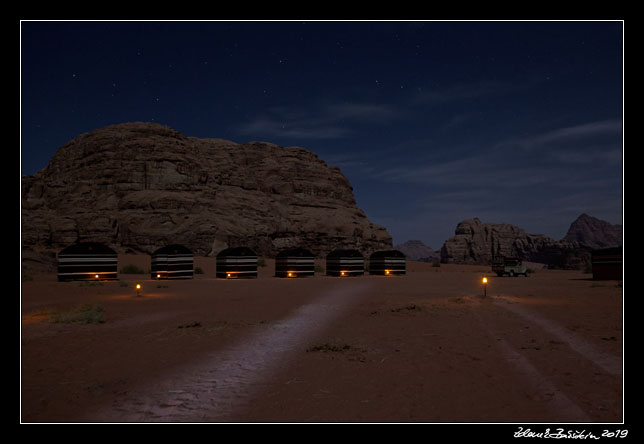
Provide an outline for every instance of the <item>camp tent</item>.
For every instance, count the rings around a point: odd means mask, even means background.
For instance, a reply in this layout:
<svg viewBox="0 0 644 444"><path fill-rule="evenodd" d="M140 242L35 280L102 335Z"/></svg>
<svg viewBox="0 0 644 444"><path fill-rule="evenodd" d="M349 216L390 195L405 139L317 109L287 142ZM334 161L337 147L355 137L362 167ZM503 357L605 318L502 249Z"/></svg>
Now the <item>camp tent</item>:
<svg viewBox="0 0 644 444"><path fill-rule="evenodd" d="M216 272L216 277L225 279L238 278L256 278L258 274L257 270L258 260L256 253L248 247L236 247L223 250L218 253L216 263L217 267Z"/></svg>
<svg viewBox="0 0 644 444"><path fill-rule="evenodd" d="M406 273L406 258L404 254L397 250L388 250L386 251L377 251L370 255L369 262L369 274L374 275L382 275L386 276L403 275Z"/></svg>
<svg viewBox="0 0 644 444"><path fill-rule="evenodd" d="M311 252L303 248L295 248L281 251L277 254L275 264L275 277L299 277L314 276L314 265L315 257Z"/></svg>
<svg viewBox="0 0 644 444"><path fill-rule="evenodd" d="M350 249L338 249L329 253L326 258L326 272L327 276L359 276L364 275L364 257L358 250Z"/></svg>
<svg viewBox="0 0 644 444"><path fill-rule="evenodd" d="M194 260L192 251L188 248L184 246L176 244L171 244L156 250L151 257L151 279L189 279L193 278L194 268Z"/></svg>
<svg viewBox="0 0 644 444"><path fill-rule="evenodd" d="M619 280L623 278L622 246L613 248L594 250L591 253L592 271L594 280Z"/></svg>
<svg viewBox="0 0 644 444"><path fill-rule="evenodd" d="M116 251L101 243L87 242L75 244L67 247L58 253L58 281L83 280L113 280L118 279L118 257Z"/></svg>

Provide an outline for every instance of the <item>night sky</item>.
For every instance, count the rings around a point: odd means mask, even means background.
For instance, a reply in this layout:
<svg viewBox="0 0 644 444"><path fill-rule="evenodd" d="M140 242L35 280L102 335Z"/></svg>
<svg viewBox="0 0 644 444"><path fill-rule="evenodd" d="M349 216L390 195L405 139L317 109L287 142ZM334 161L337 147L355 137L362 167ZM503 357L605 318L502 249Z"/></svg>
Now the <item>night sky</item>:
<svg viewBox="0 0 644 444"><path fill-rule="evenodd" d="M386 226L396 244L415 238L438 250L461 220L477 217L484 222L515 224L530 232L562 239L572 221L583 212L612 223L622 224L623 188L623 21L416 22L290 21L221 22L21 22L21 174L32 174L45 167L57 149L78 135L111 124L136 121L156 122L174 128L187 136L221 138L237 142L266 141L285 146L301 146L316 153L329 164L338 166L353 185L357 203L371 221Z"/></svg>

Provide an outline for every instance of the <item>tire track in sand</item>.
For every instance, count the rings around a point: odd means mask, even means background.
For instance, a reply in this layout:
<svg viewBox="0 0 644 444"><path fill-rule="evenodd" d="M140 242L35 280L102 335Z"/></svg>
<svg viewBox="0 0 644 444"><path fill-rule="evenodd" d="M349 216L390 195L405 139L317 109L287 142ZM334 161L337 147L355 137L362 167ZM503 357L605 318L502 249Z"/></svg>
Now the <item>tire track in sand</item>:
<svg viewBox="0 0 644 444"><path fill-rule="evenodd" d="M289 317L257 329L251 334L225 349L206 355L196 364L181 368L127 394L125 399L119 398L110 406L87 415L87 421L95 422L224 422L234 420L235 414L253 399L254 395L269 383L272 376L294 351L300 350L309 343L331 322L343 314L348 306L352 304L373 285L373 281L340 279L333 289L318 297L311 303L300 307Z"/></svg>
<svg viewBox="0 0 644 444"><path fill-rule="evenodd" d="M564 328L549 320L538 315L520 304L512 302L497 296L494 300L495 305L502 307L511 312L540 327L568 345L572 349L587 359L591 361L607 373L613 376L622 376L622 362L620 358L608 353L603 352L599 350L582 337Z"/></svg>
<svg viewBox="0 0 644 444"><path fill-rule="evenodd" d="M547 403L557 414L563 422L586 423L591 422L591 417L538 370L529 360L498 334L489 323L485 321L477 310L472 310L482 328L490 338L490 342L494 342L499 348L506 361L512 364L519 373L529 389L535 393L549 394L550 398ZM482 304L476 301L475 306L481 306Z"/></svg>

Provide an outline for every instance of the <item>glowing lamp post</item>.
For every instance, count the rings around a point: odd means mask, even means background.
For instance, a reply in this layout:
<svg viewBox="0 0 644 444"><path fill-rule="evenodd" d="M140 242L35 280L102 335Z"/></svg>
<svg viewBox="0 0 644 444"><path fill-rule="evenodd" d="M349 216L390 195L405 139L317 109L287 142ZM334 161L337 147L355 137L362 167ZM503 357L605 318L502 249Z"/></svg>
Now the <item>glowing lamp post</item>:
<svg viewBox="0 0 644 444"><path fill-rule="evenodd" d="M484 288L484 297L486 297L486 293L487 279L486 277L483 277L482 281Z"/></svg>
<svg viewBox="0 0 644 444"><path fill-rule="evenodd" d="M136 284L137 297L141 296L140 295L141 284Z"/></svg>

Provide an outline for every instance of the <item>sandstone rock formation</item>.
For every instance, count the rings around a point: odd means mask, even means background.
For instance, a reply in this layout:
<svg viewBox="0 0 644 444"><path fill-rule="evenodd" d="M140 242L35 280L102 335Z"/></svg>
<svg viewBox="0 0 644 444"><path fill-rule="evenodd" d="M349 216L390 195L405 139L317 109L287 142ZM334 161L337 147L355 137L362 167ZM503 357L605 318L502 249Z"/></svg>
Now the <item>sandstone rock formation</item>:
<svg viewBox="0 0 644 444"><path fill-rule="evenodd" d="M610 248L622 245L622 225L613 225L605 221L595 218L584 213L577 218L571 225L566 235L562 240L566 242L577 242L588 247L595 249Z"/></svg>
<svg viewBox="0 0 644 444"><path fill-rule="evenodd" d="M188 246L197 255L213 255L224 248L243 245L253 248L259 255L271 257L285 247L304 247L321 256L336 248L358 248L366 254L374 250L392 248L391 238L384 227L373 224L356 205L351 184L337 167L329 166L314 153L298 147L283 147L263 142L240 144L225 140L187 137L169 127L148 123L124 123L110 126L80 135L59 149L46 168L32 176L22 177L22 248L56 251L77 241L101 241L120 252L150 253L164 244L179 243Z"/></svg>
<svg viewBox="0 0 644 444"><path fill-rule="evenodd" d="M441 248L441 262L448 263L475 264L489 264L495 255L518 257L526 261L542 263L547 264L552 267L574 269L583 268L590 258L591 249L576 242L557 241L547 236L526 233L523 229L510 224L483 223L477 218L460 222L457 226L454 237L447 240Z"/></svg>
<svg viewBox="0 0 644 444"><path fill-rule="evenodd" d="M398 250L405 254L406 258L409 260L427 262L432 262L436 260L440 260L440 253L435 251L430 247L426 245L420 240L410 240L395 246L394 249Z"/></svg>

